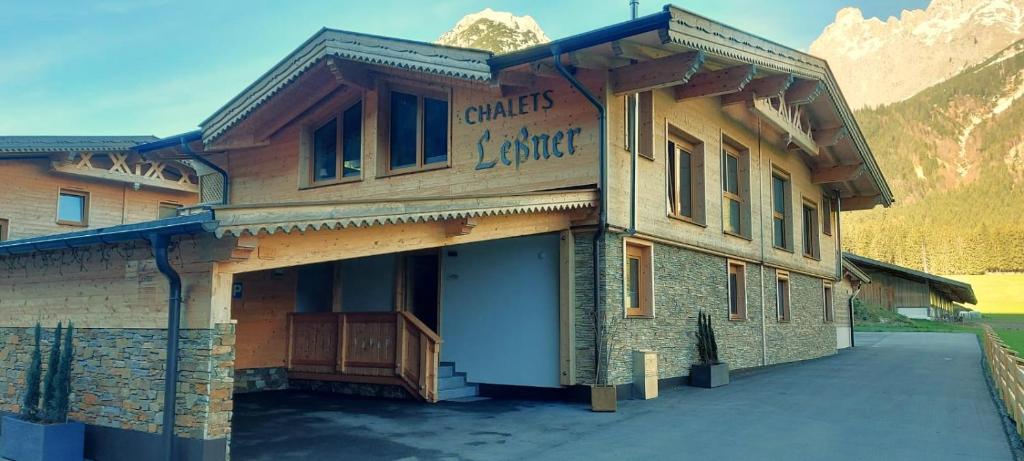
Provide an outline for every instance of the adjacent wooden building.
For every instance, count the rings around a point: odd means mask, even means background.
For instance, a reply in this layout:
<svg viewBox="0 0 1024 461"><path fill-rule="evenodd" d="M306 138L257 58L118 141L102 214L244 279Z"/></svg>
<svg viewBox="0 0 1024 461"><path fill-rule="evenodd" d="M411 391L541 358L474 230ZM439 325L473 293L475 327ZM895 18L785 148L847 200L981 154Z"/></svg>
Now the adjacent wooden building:
<svg viewBox="0 0 1024 461"><path fill-rule="evenodd" d="M957 303L977 304L977 299L970 284L849 253L845 253L845 257L863 269L871 277L871 283L858 294L858 298L865 304L883 307L911 318L948 320L958 317Z"/></svg>
<svg viewBox="0 0 1024 461"><path fill-rule="evenodd" d="M145 157L131 152L135 146L156 141L154 136L0 136L0 182L4 190L0 197L0 240L9 240L159 219L176 215L178 209L196 203L198 179L190 166L180 161Z"/></svg>
<svg viewBox="0 0 1024 461"><path fill-rule="evenodd" d="M172 158L197 152L211 170L225 173L224 203L193 206L176 219L0 243L0 336L21 359L31 323L70 318L96 336L94 355L117 354L100 338L118 338L114 346L156 351L168 338L168 315L183 322L169 339L180 338L183 368L174 433L189 453L215 458L227 452L233 392L308 388L436 401L475 395L571 395L591 384L613 384L630 395L634 350L654 350L662 384L681 384L695 360L693 335L699 310L711 314L723 356L734 370L833 355L851 318L836 311L845 305L840 212L890 205L891 193L825 61L669 5L656 14L504 55L323 28L201 124L199 131L137 147L133 151ZM76 417L96 427L117 426L150 443L171 423L143 380L102 380L101 376L151 376L164 369L154 353L144 360L89 362L90 376L77 381ZM0 409L14 410L17 395L0 393ZM44 258L46 265L29 265L39 254L80 255ZM129 440L126 435L93 428L93 433ZM174 295L175 277L181 278L181 306Z"/></svg>

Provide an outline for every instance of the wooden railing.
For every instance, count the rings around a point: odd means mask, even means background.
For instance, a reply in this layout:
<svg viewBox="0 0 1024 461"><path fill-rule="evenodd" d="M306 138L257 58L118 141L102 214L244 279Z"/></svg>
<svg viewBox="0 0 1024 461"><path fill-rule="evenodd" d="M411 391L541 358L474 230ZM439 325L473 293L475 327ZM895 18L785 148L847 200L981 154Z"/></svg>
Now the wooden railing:
<svg viewBox="0 0 1024 461"><path fill-rule="evenodd" d="M377 313L289 313L288 369L295 377L341 381L401 385L414 395L431 402L437 401L437 375L440 337L412 314L405 312L383 312Z"/></svg>
<svg viewBox="0 0 1024 461"><path fill-rule="evenodd" d="M1015 423L1018 434L1024 437L1024 358L1018 357L1016 352L1008 347L989 325L983 325L983 345L986 358L993 380L1009 415Z"/></svg>

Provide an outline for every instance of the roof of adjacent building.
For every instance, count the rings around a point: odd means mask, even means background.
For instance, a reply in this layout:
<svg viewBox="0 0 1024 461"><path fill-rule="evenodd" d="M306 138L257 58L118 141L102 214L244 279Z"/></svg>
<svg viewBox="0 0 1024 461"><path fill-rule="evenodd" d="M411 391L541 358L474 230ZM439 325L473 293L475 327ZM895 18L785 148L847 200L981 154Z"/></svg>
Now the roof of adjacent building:
<svg viewBox="0 0 1024 461"><path fill-rule="evenodd" d="M16 153L20 154L39 153L49 153L79 151L127 151L138 145L158 140L155 136L143 135L145 136L0 136L0 153Z"/></svg>
<svg viewBox="0 0 1024 461"><path fill-rule="evenodd" d="M977 298L970 284L912 269L850 253L844 252L844 258L849 260L862 267L888 272L904 278L928 283L930 287L943 294L954 302L966 302L972 304L977 304Z"/></svg>
<svg viewBox="0 0 1024 461"><path fill-rule="evenodd" d="M865 283L870 283L872 278L867 274L859 267L848 258L844 256L842 262L842 266L844 270L848 272L855 277Z"/></svg>
<svg viewBox="0 0 1024 461"><path fill-rule="evenodd" d="M70 249L99 244L110 244L136 240L143 240L152 235L180 235L204 233L213 230L216 224L212 212L206 211L195 214L168 218L138 223L129 224L21 239L0 242L0 256L10 256L42 251Z"/></svg>

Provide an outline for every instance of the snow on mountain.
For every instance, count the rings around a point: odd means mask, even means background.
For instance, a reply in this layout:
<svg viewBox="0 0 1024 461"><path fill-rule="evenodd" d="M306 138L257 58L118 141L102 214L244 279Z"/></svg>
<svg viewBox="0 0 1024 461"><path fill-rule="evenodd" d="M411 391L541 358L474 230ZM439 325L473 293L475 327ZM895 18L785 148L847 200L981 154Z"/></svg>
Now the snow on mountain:
<svg viewBox="0 0 1024 461"><path fill-rule="evenodd" d="M445 45L486 50L499 54L513 51L534 45L551 41L531 16L516 16L508 12L500 12L487 8L481 11L464 16L452 29L441 36L436 43Z"/></svg>
<svg viewBox="0 0 1024 461"><path fill-rule="evenodd" d="M903 100L934 84L938 83L987 58L1024 36L1024 0L933 0L925 10L903 10L899 18L890 17L884 21L878 18L864 18L860 9L850 7L838 11L836 18L810 46L810 53L828 61L850 103L854 108L881 105Z"/></svg>

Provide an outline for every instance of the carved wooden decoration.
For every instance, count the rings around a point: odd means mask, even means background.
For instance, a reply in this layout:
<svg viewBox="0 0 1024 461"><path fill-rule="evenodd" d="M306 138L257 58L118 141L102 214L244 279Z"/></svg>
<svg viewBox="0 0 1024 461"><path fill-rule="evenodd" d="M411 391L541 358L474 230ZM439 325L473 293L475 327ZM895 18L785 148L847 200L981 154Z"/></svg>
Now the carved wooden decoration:
<svg viewBox="0 0 1024 461"><path fill-rule="evenodd" d="M743 91L722 96L722 106L739 103L753 104L754 99L777 96L782 94L790 87L794 80L793 74L780 74L767 77L756 79L752 81L744 87Z"/></svg>
<svg viewBox="0 0 1024 461"><path fill-rule="evenodd" d="M753 78L756 73L756 65L740 65L719 70L695 75L686 84L674 87L676 101L680 101L693 98L718 96L741 91Z"/></svg>
<svg viewBox="0 0 1024 461"><path fill-rule="evenodd" d="M611 78L613 93L617 95L685 84L690 81L703 65L705 57L702 52L696 51L645 61L611 70Z"/></svg>
<svg viewBox="0 0 1024 461"><path fill-rule="evenodd" d="M819 149L811 133L810 125L802 111L802 106L788 104L784 95L778 95L774 97L756 99L752 109L763 117L762 118L775 128L786 135L788 142L788 147L792 149L800 149L812 156L818 155Z"/></svg>
<svg viewBox="0 0 1024 461"><path fill-rule="evenodd" d="M156 160L148 160L134 154L115 152L94 153L81 151L51 162L51 170L58 173L132 184L170 190L198 193L197 178L192 170L179 163Z"/></svg>
<svg viewBox="0 0 1024 461"><path fill-rule="evenodd" d="M825 87L822 82L815 80L805 80L801 79L793 83L786 93L786 99L790 105L799 106L809 104L815 100L818 96L824 92Z"/></svg>

